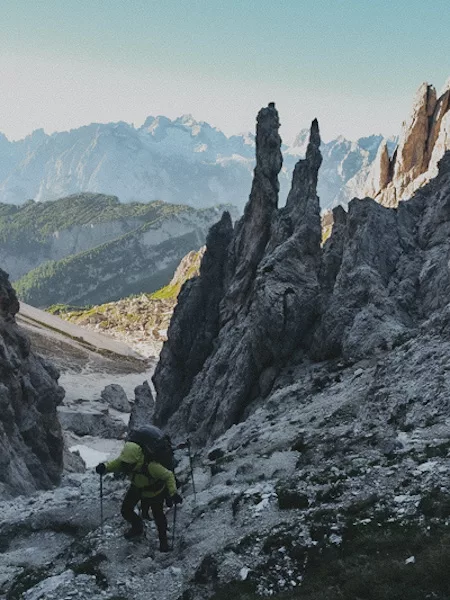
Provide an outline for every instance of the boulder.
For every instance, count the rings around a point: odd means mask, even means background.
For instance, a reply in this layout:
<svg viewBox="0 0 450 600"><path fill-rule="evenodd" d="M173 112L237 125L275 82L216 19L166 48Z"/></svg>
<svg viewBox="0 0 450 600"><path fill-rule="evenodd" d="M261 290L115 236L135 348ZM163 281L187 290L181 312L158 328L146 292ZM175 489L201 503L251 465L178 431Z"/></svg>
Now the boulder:
<svg viewBox="0 0 450 600"><path fill-rule="evenodd" d="M58 408L59 419L63 429L71 431L79 436L91 436L116 439L122 438L127 430L127 426L124 421L112 417L108 414L107 410L103 411L88 407L83 408L81 407L74 408L63 406Z"/></svg>
<svg viewBox="0 0 450 600"><path fill-rule="evenodd" d="M102 400L110 406L116 410L121 412L128 413L131 411L131 406L129 402L126 394L124 390L120 385L116 384L109 384L102 390L101 395Z"/></svg>
<svg viewBox="0 0 450 600"><path fill-rule="evenodd" d="M135 395L134 403L132 408L128 425L128 432L140 426L152 424L155 410L155 403L151 389L148 381L144 381L142 385L137 386L134 391Z"/></svg>

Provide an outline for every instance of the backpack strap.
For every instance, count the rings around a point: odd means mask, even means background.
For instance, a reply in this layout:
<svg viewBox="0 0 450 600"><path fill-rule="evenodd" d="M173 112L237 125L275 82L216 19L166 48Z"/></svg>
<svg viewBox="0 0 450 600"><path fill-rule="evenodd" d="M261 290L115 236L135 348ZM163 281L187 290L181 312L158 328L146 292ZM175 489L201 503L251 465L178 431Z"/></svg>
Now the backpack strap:
<svg viewBox="0 0 450 600"><path fill-rule="evenodd" d="M148 470L150 460L144 460L142 467L134 474L141 474L145 476L149 480L149 484L145 487L141 487L138 489L145 491L157 491L161 489L161 483L165 484L161 480L155 479L151 476Z"/></svg>

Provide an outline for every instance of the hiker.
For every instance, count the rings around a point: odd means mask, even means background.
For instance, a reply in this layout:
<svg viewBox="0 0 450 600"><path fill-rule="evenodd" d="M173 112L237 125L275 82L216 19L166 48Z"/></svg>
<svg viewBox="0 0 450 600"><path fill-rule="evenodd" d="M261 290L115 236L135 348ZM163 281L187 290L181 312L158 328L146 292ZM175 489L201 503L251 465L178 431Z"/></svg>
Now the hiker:
<svg viewBox="0 0 450 600"><path fill-rule="evenodd" d="M107 463L100 463L96 468L96 472L101 475L109 472L127 474L131 480L131 484L122 503L121 512L123 518L131 524L131 528L124 533L125 538L132 539L140 536L143 532L143 520L134 510L137 504L141 501L141 512L143 518L148 518L148 511L151 510L158 532L161 552L166 552L170 550L167 538L167 521L164 511L164 501L167 496L169 503L182 504L182 497L177 493L175 476L172 471L164 467L151 456L146 460L141 446L135 442L127 441L119 457Z"/></svg>

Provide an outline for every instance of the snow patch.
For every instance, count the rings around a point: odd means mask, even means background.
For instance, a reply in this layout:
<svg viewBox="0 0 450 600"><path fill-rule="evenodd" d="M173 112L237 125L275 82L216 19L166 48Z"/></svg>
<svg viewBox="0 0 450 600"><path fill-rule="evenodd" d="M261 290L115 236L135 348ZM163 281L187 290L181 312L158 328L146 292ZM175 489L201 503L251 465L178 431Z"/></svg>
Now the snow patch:
<svg viewBox="0 0 450 600"><path fill-rule="evenodd" d="M70 452L78 452L85 463L87 468L91 468L95 466L101 462L105 462L107 460L109 453L105 452L98 451L94 449L84 445L74 445L69 448Z"/></svg>

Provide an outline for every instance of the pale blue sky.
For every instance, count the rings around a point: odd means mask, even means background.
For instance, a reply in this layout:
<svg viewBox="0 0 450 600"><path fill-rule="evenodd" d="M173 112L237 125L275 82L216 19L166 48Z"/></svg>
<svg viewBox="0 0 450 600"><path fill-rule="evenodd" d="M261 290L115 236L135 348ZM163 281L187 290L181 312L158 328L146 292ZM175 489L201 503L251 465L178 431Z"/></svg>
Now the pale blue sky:
<svg viewBox="0 0 450 600"><path fill-rule="evenodd" d="M187 112L199 120L206 120L229 134L254 129L255 114L261 106L275 100L280 112L283 137L287 140L317 116L325 139L341 133L351 138L374 132L398 133L403 119L408 115L415 90L423 80L433 84L439 89L450 75L450 0L285 0L281 1L249 0L0 0L0 129L14 140L41 126L48 132L76 127L94 121L124 120L140 125L147 115L163 114L173 118Z"/></svg>

